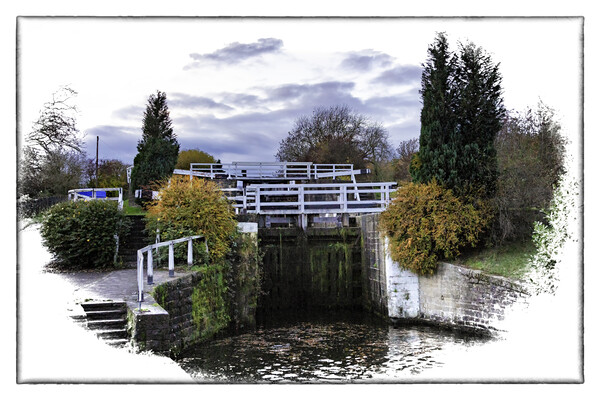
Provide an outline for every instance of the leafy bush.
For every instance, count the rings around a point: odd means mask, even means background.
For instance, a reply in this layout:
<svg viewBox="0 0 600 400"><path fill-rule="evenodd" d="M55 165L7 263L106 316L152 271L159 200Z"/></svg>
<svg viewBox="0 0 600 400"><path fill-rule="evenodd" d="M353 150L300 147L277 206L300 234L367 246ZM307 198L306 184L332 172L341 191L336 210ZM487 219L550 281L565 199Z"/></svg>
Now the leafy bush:
<svg viewBox="0 0 600 400"><path fill-rule="evenodd" d="M488 207L480 200L460 200L450 190L442 188L435 180L427 184L410 183L398 189L394 200L380 218L381 227L390 239L390 250L392 259L406 268L420 274L432 274L435 270L439 258L449 258L457 256L461 247L477 245L479 235L490 221Z"/></svg>
<svg viewBox="0 0 600 400"><path fill-rule="evenodd" d="M177 162L175 166L176 169L183 169L190 170L190 163L215 163L217 162L214 157L207 153L203 151L196 149L191 149L189 150L184 150L179 152Z"/></svg>
<svg viewBox="0 0 600 400"><path fill-rule="evenodd" d="M105 268L114 266L114 259L116 248L115 234L122 238L128 233L130 225L123 213L119 211L116 202L108 201L80 201L62 203L55 205L46 212L42 219L41 235L44 244L54 256L58 267L69 269Z"/></svg>
<svg viewBox="0 0 600 400"><path fill-rule="evenodd" d="M219 263L223 261L228 252L237 227L232 206L219 189L218 185L211 181L200 179L192 179L174 176L169 183L165 183L159 191L159 199L149 206L146 216L146 228L154 239L157 227L160 231L161 241L179 238L192 235L202 235L207 239L211 263ZM197 245L204 246L196 241Z"/></svg>
<svg viewBox="0 0 600 400"><path fill-rule="evenodd" d="M495 141L499 168L498 189L493 201L496 217L489 239L492 244L499 245L507 241L528 240L533 232L534 222L542 220L543 215L542 210L549 207L553 194L553 189L565 172L565 150L566 140L561 134L561 128L552 110L540 102L536 110L527 109L525 113L512 113L508 115Z"/></svg>

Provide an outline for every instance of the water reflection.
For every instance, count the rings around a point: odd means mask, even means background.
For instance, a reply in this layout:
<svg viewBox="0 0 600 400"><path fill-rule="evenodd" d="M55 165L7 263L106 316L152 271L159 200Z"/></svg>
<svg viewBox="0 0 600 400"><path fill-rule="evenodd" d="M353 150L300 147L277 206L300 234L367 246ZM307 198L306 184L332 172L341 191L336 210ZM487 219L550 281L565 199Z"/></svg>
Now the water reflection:
<svg viewBox="0 0 600 400"><path fill-rule="evenodd" d="M203 382L249 383L286 382L332 383L398 381L404 378L414 376L426 369L437 368L443 364L441 353L444 347L469 346L484 340L427 327L392 327L362 316L338 316L334 320L329 317L266 325L254 332L217 340L197 346L187 351L178 362L194 378Z"/></svg>

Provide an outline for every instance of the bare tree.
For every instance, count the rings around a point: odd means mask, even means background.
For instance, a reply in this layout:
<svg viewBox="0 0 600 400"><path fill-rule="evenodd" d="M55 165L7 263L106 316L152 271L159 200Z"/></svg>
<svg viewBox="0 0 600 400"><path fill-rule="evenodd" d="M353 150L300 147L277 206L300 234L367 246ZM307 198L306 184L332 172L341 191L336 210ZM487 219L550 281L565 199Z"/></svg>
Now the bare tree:
<svg viewBox="0 0 600 400"><path fill-rule="evenodd" d="M55 151L70 149L82 153L83 143L83 138L76 126L76 121L75 116L78 110L75 106L70 104L70 100L78 94L74 90L68 87L61 87L57 92L53 93L51 101L46 103L43 108L38 119L34 124L33 129L27 136L27 140L31 145L38 146L47 153L57 152Z"/></svg>
<svg viewBox="0 0 600 400"><path fill-rule="evenodd" d="M276 158L281 161L309 161L319 163L351 163L357 168L363 168L369 165L379 165L390 157L391 153L387 132L380 124L372 123L364 116L356 113L346 106L333 106L328 108L322 107L316 108L311 116L301 116L295 122L295 126L285 139L281 141Z"/></svg>
<svg viewBox="0 0 600 400"><path fill-rule="evenodd" d="M418 152L419 148L419 138L413 138L413 139L402 141L398 147L396 151L397 153L397 157L394 161L394 179L400 182L407 182L411 180L411 176L409 170L413 155Z"/></svg>
<svg viewBox="0 0 600 400"><path fill-rule="evenodd" d="M83 136L76 126L76 107L70 103L72 98L78 94L70 87L62 87L56 92L52 94L52 101L45 103L38 119L34 122L32 131L26 136L26 142L20 158L19 167L18 191L19 196L27 194L32 197L51 196L56 194L65 195L67 190L81 185L85 166L85 160L83 148Z"/></svg>

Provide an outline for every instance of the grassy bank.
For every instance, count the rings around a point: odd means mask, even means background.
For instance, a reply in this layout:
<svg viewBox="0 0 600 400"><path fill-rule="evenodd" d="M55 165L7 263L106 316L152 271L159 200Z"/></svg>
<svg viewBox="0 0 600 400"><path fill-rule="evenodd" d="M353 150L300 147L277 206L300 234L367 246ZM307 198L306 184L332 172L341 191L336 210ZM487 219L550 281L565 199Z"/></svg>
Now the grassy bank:
<svg viewBox="0 0 600 400"><path fill-rule="evenodd" d="M125 200L123 203L123 212L127 215L145 215L146 211L140 206L135 205L131 206L129 204L129 200Z"/></svg>
<svg viewBox="0 0 600 400"><path fill-rule="evenodd" d="M462 254L450 262L470 268L480 270L486 273L505 277L513 279L523 279L526 274L529 270L528 260L535 252L535 245L530 241L526 242L521 242L509 243L500 247L485 249L480 249Z"/></svg>

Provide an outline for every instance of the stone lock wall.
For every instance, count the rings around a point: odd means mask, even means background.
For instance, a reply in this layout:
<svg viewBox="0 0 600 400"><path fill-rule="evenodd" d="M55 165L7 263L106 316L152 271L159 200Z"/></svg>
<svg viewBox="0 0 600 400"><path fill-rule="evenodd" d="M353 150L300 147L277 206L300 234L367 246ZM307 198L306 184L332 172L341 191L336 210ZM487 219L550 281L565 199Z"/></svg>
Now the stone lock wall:
<svg viewBox="0 0 600 400"><path fill-rule="evenodd" d="M226 298L229 294L225 292L226 287L215 282L223 282L222 272L219 266L202 267L199 271L178 273L178 278L155 285L151 295L146 295L143 304L133 303L129 304L128 319L128 329L133 341L140 349L176 354L192 344L207 338L220 331L230 327L236 330L254 326L258 291L256 286L246 283L259 278L259 266L256 262L258 255L258 244L256 223L244 223L239 226L241 237L237 247L238 252L230 262L237 264L232 266L233 291L234 297L230 303Z"/></svg>
<svg viewBox="0 0 600 400"><path fill-rule="evenodd" d="M412 320L462 328L469 330L490 332L496 330L510 306L519 301L526 301L528 295L526 290L517 283L502 277L488 275L478 271L442 262L438 264L437 271L431 276L420 276L403 268L392 260L387 249L387 239L378 229L378 213L359 217L363 233L364 269L367 275L368 282L365 300L367 308L378 307L382 314L395 322L408 321Z"/></svg>
<svg viewBox="0 0 600 400"><path fill-rule="evenodd" d="M419 314L420 318L447 325L459 326L476 330L495 330L498 326L498 322L503 320L506 311L517 301L526 301L527 293L525 289L518 284L502 277L488 275L478 271L442 262L441 261L435 274L430 277L419 277L420 294L419 298L420 308Z"/></svg>

